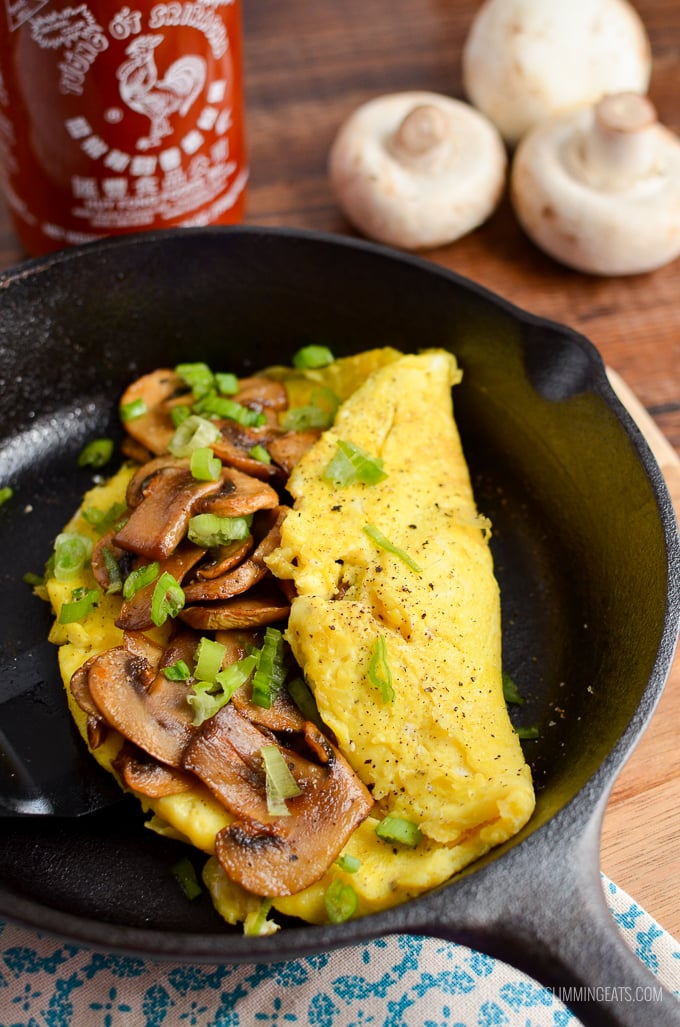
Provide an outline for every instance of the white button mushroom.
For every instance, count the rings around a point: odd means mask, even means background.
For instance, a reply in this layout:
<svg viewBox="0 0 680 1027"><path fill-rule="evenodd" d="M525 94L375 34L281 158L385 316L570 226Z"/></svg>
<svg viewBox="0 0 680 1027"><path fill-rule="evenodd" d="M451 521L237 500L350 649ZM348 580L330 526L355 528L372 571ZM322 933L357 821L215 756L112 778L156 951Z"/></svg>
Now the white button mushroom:
<svg viewBox="0 0 680 1027"><path fill-rule="evenodd" d="M338 203L350 222L367 237L406 250L424 249L446 244L474 229L489 217L500 200L505 184L507 159L502 139L492 123L467 104L432 92L412 91L377 97L355 110L338 131L329 154L330 181Z"/></svg>
<svg viewBox="0 0 680 1027"><path fill-rule="evenodd" d="M627 91L646 93L651 71L651 49L644 25L634 8L624 0L485 0L473 21L462 52L463 85L468 99L494 122L507 142L513 145L527 131L546 118L578 106L593 105L606 94Z"/></svg>
<svg viewBox="0 0 680 1027"><path fill-rule="evenodd" d="M632 92L606 97L596 105L553 118L527 133L516 150L511 177L511 199L521 225L536 244L559 261L578 270L601 275L621 275L645 272L666 264L680 255L680 139L658 122L655 108L648 99Z"/></svg>

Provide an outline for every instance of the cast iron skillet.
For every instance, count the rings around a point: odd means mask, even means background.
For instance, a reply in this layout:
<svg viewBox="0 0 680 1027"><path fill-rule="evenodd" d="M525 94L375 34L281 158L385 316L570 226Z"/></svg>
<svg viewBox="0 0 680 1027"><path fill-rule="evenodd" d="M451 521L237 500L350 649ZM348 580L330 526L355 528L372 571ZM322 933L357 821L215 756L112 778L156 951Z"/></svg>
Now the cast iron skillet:
<svg viewBox="0 0 680 1027"><path fill-rule="evenodd" d="M494 522L493 548L503 597L505 666L527 697L521 723L538 723L541 738L524 744L537 783L537 812L521 835L444 887L392 910L337 926L286 925L285 936L249 939L225 927L206 901L188 904L169 874L181 847L144 831L136 805L129 802L78 819L34 817L4 820L0 882L0 912L8 917L94 946L198 962L256 962L298 956L393 932L426 933L463 942L512 963L548 986L582 985L570 1004L585 1023L645 1025L680 1024L676 1000L597 1003L603 988L627 987L635 1000L656 983L621 941L605 906L598 872L600 820L611 783L651 715L671 665L680 611L678 592L679 543L669 497L648 447L607 384L601 360L589 342L572 331L525 314L482 289L434 265L367 244L306 233L252 229L199 229L127 237L29 262L0 276L0 483L14 486L14 499L0 508L1 642L0 715L9 734L14 701L33 703L19 736L27 777L53 771L58 754L34 740L46 717L60 752L74 750L89 783L93 765L72 737L61 700L55 650L44 642L50 614L20 580L25 571L41 571L54 537L92 480L75 462L84 443L96 435L118 435L116 408L121 389L137 374L184 360L206 359L214 368L244 372L287 359L308 341L328 344L337 356L387 343L408 351L431 345L450 347L464 368L464 383L455 390L456 411L480 507ZM64 777L72 786L73 767L65 763Z"/></svg>

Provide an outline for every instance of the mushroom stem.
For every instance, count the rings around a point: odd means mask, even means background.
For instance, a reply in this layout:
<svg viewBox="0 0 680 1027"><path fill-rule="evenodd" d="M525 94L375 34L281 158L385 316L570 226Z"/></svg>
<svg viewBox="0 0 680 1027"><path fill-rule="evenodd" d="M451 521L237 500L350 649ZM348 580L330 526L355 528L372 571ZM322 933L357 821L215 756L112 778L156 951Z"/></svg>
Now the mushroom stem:
<svg viewBox="0 0 680 1027"><path fill-rule="evenodd" d="M646 176L653 170L656 153L656 127L658 122L656 109L649 99L639 94L628 92L605 97L595 106L592 126L583 138L581 172L590 185L611 189L625 189Z"/></svg>
<svg viewBox="0 0 680 1027"><path fill-rule="evenodd" d="M433 104L424 103L416 106L404 117L389 143L393 155L402 163L423 165L430 162L446 140L447 132L446 117L440 109Z"/></svg>

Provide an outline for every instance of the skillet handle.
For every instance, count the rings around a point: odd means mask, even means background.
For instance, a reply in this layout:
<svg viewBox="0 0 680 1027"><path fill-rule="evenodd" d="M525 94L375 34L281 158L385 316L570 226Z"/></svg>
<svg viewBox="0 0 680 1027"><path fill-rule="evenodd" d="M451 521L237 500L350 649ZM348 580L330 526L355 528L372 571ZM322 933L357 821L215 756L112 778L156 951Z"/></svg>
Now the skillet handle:
<svg viewBox="0 0 680 1027"><path fill-rule="evenodd" d="M599 821L589 823L577 842L566 847L565 834L548 823L499 858L464 877L450 890L454 901L446 902L446 890L440 893L439 922L428 922L429 933L468 945L510 964L550 989L579 1019L585 1027L680 1027L680 1003L641 962L623 940L607 908L599 872Z"/></svg>

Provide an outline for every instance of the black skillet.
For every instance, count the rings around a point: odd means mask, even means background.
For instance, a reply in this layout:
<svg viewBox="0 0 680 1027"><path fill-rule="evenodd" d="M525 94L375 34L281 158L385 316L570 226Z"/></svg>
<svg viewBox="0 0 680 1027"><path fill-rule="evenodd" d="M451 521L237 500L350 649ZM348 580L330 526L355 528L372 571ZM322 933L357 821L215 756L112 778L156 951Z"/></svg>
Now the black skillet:
<svg viewBox="0 0 680 1027"><path fill-rule="evenodd" d="M70 728L61 696L55 650L44 641L51 618L21 579L27 571L40 572L55 535L93 477L75 463L81 447L94 436L118 435L117 398L134 375L184 360L206 359L214 368L244 372L289 359L294 350L311 341L329 345L337 356L387 343L405 350L444 345L456 353L465 372L455 392L456 409L480 507L494 522L493 547L503 600L505 666L527 698L517 722L539 726L540 738L524 743L537 785L537 812L521 835L444 887L392 910L334 927L287 924L284 937L250 939L224 926L205 899L189 905L170 876L179 844L150 835L131 800L78 818L29 816L2 819L0 915L95 946L195 962L256 962L297 956L393 932L428 933L469 944L515 965L549 986L579 985L571 1006L586 1024L680 1025L680 1005L668 994L662 1002L597 1002L604 988L624 986L643 997L655 981L623 944L605 906L598 872L600 822L610 786L653 711L671 664L678 629L680 548L669 496L645 442L608 386L601 360L589 342L565 328L537 319L433 264L362 243L298 232L251 229L200 229L108 241L28 263L0 276L0 484L14 487L13 499L0 508L0 583L2 588L0 718L6 741L0 784L6 808L74 812L59 803L70 790L79 805L98 806L101 781Z"/></svg>

